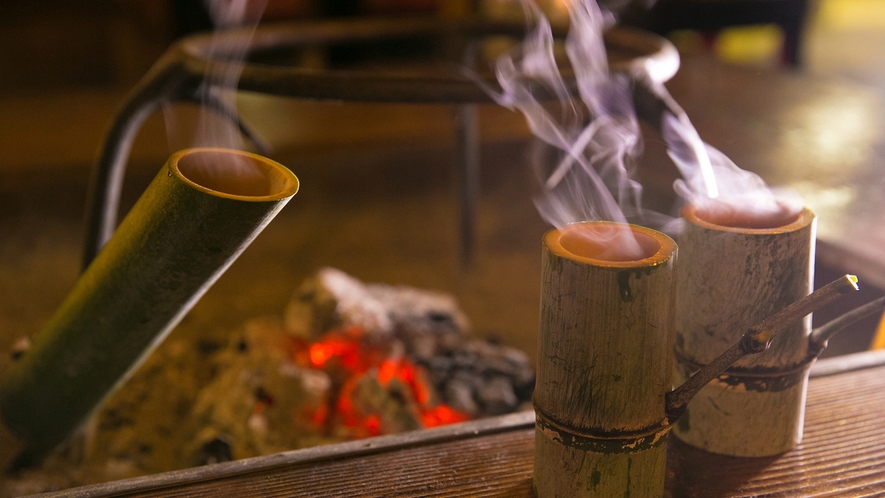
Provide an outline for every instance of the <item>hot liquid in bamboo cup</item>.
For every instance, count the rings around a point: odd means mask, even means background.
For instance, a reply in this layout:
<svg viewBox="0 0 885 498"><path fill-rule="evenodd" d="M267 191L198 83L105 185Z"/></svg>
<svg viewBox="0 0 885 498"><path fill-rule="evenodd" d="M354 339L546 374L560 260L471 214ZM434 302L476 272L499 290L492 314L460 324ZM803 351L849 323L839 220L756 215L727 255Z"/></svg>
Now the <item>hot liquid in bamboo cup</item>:
<svg viewBox="0 0 885 498"><path fill-rule="evenodd" d="M543 238L539 363L534 402L537 420L535 441L534 490L539 497L629 496L654 497L663 495L667 433L669 429L665 412L665 394L671 390L674 265L677 251L676 244L664 234L642 227L604 222L585 222L549 231ZM600 237L610 237L615 229L628 230L640 245L640 254L624 254L618 247L606 242L595 242Z"/></svg>
<svg viewBox="0 0 885 498"><path fill-rule="evenodd" d="M749 327L811 292L816 221L814 213L807 209L785 221L771 223L719 218L689 205L683 212L687 227L679 237L680 257L676 290L676 346L675 384L679 385L692 373L740 339ZM741 360L701 390L692 400L674 428L675 435L684 442L705 450L726 455L754 457L775 455L788 451L801 441L807 385L809 317L780 333L768 350Z"/></svg>

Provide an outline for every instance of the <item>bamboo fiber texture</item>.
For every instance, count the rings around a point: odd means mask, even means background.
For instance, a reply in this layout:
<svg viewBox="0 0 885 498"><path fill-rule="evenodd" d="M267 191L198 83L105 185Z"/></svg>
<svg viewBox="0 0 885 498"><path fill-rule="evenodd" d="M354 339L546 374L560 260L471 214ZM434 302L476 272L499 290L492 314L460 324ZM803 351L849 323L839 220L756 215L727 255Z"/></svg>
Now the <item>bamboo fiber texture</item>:
<svg viewBox="0 0 885 498"><path fill-rule="evenodd" d="M47 451L65 439L124 381L298 190L298 180L288 169L272 161L249 153L220 149L189 149L172 155L43 330L34 336L32 348L4 372L0 382L0 408L3 422L35 452ZM245 175L237 176L229 169L236 164L244 168Z"/></svg>
<svg viewBox="0 0 885 498"><path fill-rule="evenodd" d="M648 251L645 259L625 261L603 261L569 250L563 242L573 232L592 232L604 222L592 222L566 226L546 233L543 242L539 363L534 400L537 417L534 486L538 496L659 496L663 491L666 445L664 397L671 388L674 266L677 245L665 235L642 227L629 227Z"/></svg>
<svg viewBox="0 0 885 498"><path fill-rule="evenodd" d="M806 208L794 222L774 228L736 228L717 225L699 218L694 207L690 206L683 212L687 227L679 237L680 255L676 300L676 384L680 383L700 365L706 364L738 340L753 325L811 292L815 233L815 214ZM808 336L810 332L810 316L781 332L766 351L744 358L701 390L689 404L686 412L674 428L674 433L685 442L712 452L736 456L766 456L787 452L801 440L807 379Z"/></svg>

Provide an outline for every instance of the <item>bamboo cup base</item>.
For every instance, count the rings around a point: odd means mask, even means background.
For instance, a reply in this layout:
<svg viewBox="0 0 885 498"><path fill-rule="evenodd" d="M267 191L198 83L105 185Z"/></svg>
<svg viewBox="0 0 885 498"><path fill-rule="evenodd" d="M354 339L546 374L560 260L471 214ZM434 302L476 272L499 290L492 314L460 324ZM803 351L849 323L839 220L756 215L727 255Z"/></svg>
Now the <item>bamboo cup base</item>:
<svg viewBox="0 0 885 498"><path fill-rule="evenodd" d="M720 454L747 457L762 457L778 455L789 451L802 441L805 404L808 379L806 370L801 370L798 374L769 378L770 384L783 384L778 390L749 390L746 383L728 382L722 379L735 379L726 375L711 381L693 398L686 411L673 428L673 434L686 444ZM688 378L684 370L677 367L673 382L678 386ZM726 431L722 428L734 427L737 422L748 429L739 431Z"/></svg>
<svg viewBox="0 0 885 498"><path fill-rule="evenodd" d="M535 468L555 465L556 471L534 473L533 488L537 497L603 497L626 496L649 497L660 496L664 487L666 464L666 434L661 434L659 438L647 447L636 451L608 452L596 451L594 443L583 438L548 429L540 429L535 431L535 447L534 454Z"/></svg>

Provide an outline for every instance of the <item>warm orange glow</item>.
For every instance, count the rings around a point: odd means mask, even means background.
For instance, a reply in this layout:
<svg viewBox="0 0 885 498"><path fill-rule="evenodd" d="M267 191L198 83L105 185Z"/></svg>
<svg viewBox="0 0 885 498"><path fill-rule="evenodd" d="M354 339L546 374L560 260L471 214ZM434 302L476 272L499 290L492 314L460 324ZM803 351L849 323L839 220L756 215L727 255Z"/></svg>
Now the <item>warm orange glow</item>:
<svg viewBox="0 0 885 498"><path fill-rule="evenodd" d="M311 365L316 368L321 368L334 358L338 360L342 366L350 370L358 370L361 364L362 357L360 344L351 339L335 333L328 333L321 341L314 344L309 347L309 357Z"/></svg>
<svg viewBox="0 0 885 498"><path fill-rule="evenodd" d="M376 436L382 434L381 422L380 417L376 415L372 415L367 417L365 421L365 426L371 436Z"/></svg>
<svg viewBox="0 0 885 498"><path fill-rule="evenodd" d="M318 427L322 427L326 424L328 417L329 409L327 404L323 404L316 409L309 417L314 426Z"/></svg>
<svg viewBox="0 0 885 498"><path fill-rule="evenodd" d="M440 405L434 408L426 410L421 413L422 425L427 428L435 427L445 425L462 422L470 420L470 416L464 413L455 410L445 405Z"/></svg>
<svg viewBox="0 0 885 498"><path fill-rule="evenodd" d="M353 403L352 398L359 376L352 376L342 387L339 396L335 405L337 414L340 418L342 424L346 427L353 429L360 428L363 424L363 418L358 412Z"/></svg>
<svg viewBox="0 0 885 498"><path fill-rule="evenodd" d="M267 408L269 404L260 401L255 404L255 405L253 409L254 414L259 415L263 413Z"/></svg>
<svg viewBox="0 0 885 498"><path fill-rule="evenodd" d="M384 361L381 365L379 369L378 378L379 383L386 388L397 373L398 369L398 363L389 359Z"/></svg>
<svg viewBox="0 0 885 498"><path fill-rule="evenodd" d="M386 357L384 348L371 346L364 341L364 331L358 327L350 326L340 330L328 332L312 345L294 340L291 345L293 359L303 367L326 371L337 380L337 392L327 402L308 411L307 418L317 429L327 427L330 422L337 423L348 429L354 438L370 437L386 433L381 413L363 413L355 403L354 393L358 385L368 375L373 375L380 386L391 389L391 384L395 379L401 387L407 389L403 396L419 416L419 422L425 427L433 427L470 420L470 416L445 405L435 405L432 389L425 379L425 375L421 368L406 359ZM265 408L256 405L256 410Z"/></svg>
<svg viewBox="0 0 885 498"><path fill-rule="evenodd" d="M417 402L423 406L430 402L430 392L425 383L418 378L417 371L417 367L411 364L403 365L401 378L410 387Z"/></svg>
<svg viewBox="0 0 885 498"><path fill-rule="evenodd" d="M332 349L326 345L321 343L312 345L309 349L309 353L311 362L314 366L319 367L323 366L332 356Z"/></svg>

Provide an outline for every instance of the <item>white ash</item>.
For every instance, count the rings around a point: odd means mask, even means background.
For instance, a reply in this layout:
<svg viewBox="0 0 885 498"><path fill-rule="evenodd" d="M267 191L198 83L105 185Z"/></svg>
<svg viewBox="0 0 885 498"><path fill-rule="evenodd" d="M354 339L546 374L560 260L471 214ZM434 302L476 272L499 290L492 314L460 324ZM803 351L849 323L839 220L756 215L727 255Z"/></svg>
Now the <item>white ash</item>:
<svg viewBox="0 0 885 498"><path fill-rule="evenodd" d="M384 284L365 284L337 269L327 267L322 269L299 288L286 310L285 321L290 332L305 338L314 338L341 324L357 325L371 335L391 336L404 333L408 335L463 333L469 330L469 322L466 316L458 307L454 298L447 294L404 286L392 286Z"/></svg>

